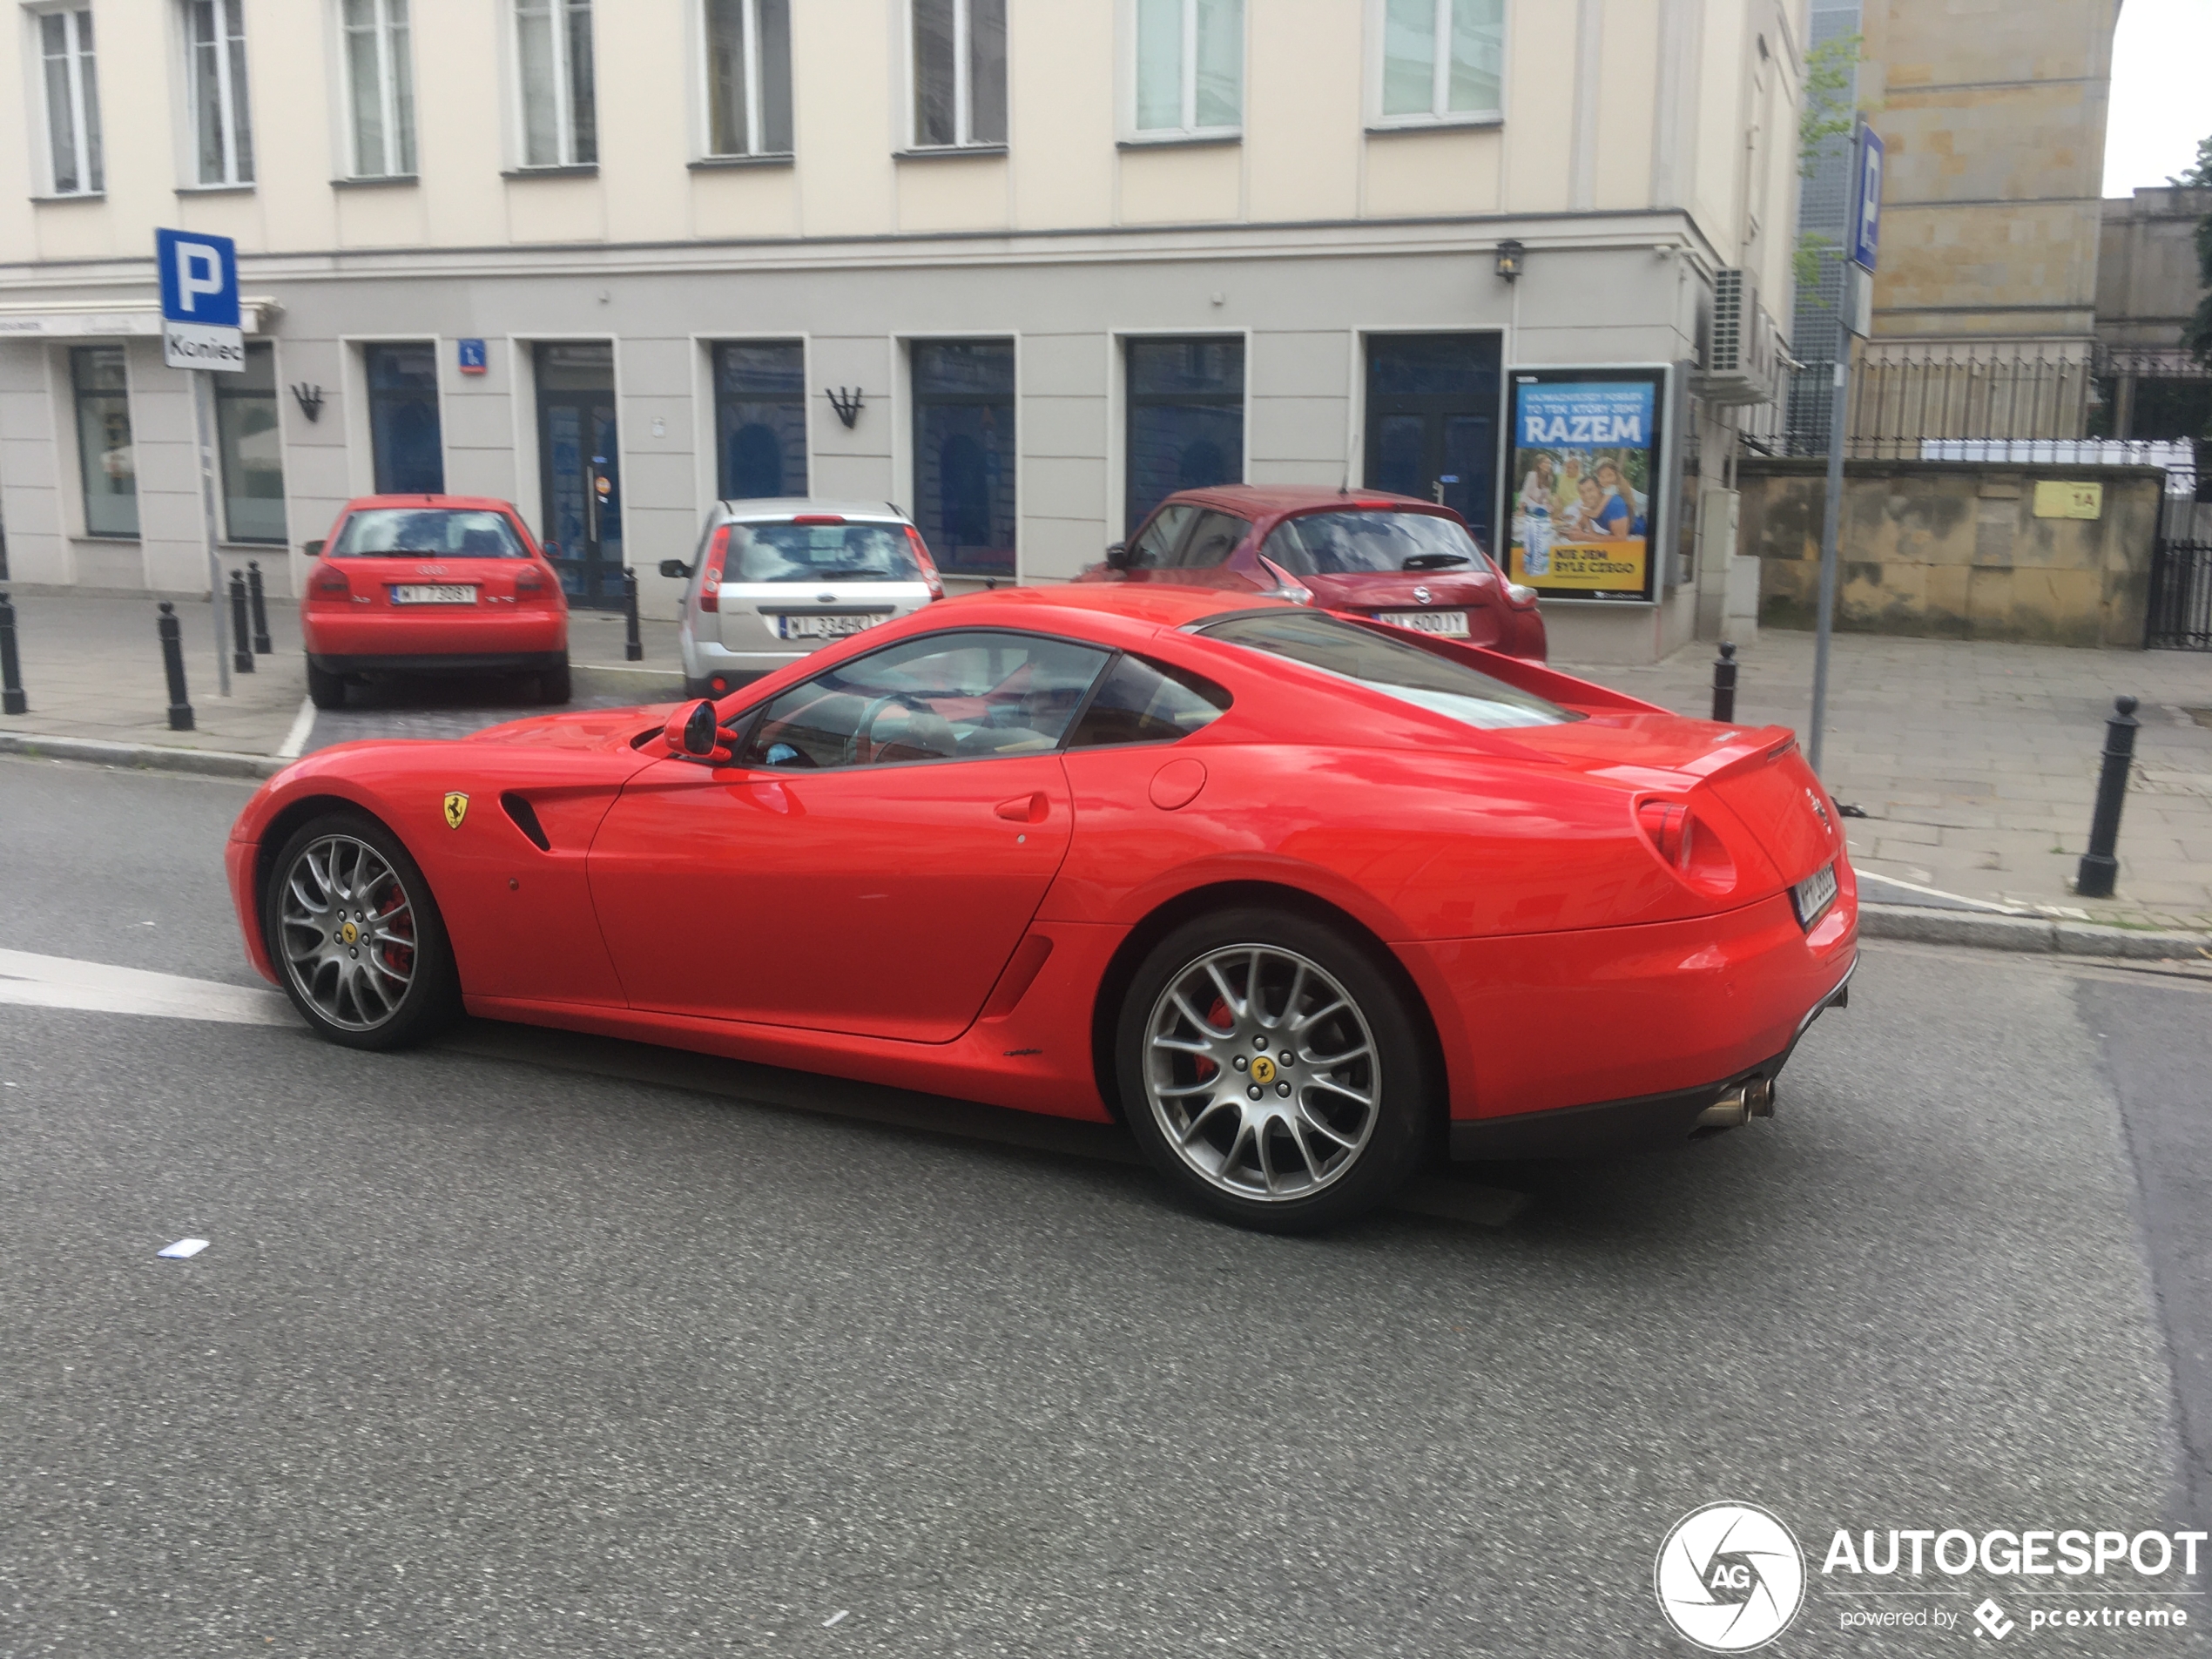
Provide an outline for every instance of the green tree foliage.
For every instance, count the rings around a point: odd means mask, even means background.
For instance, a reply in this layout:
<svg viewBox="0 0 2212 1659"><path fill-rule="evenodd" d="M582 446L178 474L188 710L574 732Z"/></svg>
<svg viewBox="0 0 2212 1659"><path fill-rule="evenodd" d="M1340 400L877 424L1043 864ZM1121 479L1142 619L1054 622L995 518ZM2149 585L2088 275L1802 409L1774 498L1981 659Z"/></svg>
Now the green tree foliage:
<svg viewBox="0 0 2212 1659"><path fill-rule="evenodd" d="M1807 52L1798 132L1798 163L1801 178L1811 179L1822 161L1838 154L1838 143L1847 144L1855 130L1857 113L1851 93L1863 37L1855 31L1822 43ZM1838 255L1839 244L1817 232L1800 232L1792 256L1794 280L1800 291L1809 292L1818 285L1823 260Z"/></svg>
<svg viewBox="0 0 2212 1659"><path fill-rule="evenodd" d="M2212 368L2212 212L2209 212L2198 220L2195 233L2195 246L2200 266L2201 280L2206 290L2184 327L2182 343L2199 361ZM2195 165L2168 180L2171 185L2182 187L2212 187L2212 136L2201 139Z"/></svg>

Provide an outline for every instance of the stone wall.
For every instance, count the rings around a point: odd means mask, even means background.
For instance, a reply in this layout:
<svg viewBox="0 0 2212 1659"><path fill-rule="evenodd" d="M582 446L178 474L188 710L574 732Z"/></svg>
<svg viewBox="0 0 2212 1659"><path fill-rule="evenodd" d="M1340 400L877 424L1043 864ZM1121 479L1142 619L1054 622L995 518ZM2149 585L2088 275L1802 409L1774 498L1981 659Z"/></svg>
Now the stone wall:
<svg viewBox="0 0 2212 1659"><path fill-rule="evenodd" d="M2149 569L2164 475L2155 469L1871 461L1847 462L1835 625L1851 631L2134 648L2142 645ZM1767 626L1811 628L1816 615L1825 467L1819 460L1747 460L1740 465L1739 551L1761 560L1761 622ZM2101 484L2101 513L2094 519L2034 516L2035 485L2045 481Z"/></svg>

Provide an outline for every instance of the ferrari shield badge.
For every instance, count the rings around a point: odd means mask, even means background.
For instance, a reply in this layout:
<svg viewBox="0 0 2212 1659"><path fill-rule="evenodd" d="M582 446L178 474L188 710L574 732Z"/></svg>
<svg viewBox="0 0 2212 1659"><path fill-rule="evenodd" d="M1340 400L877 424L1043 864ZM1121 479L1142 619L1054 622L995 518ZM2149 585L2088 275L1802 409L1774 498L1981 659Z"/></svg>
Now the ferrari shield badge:
<svg viewBox="0 0 2212 1659"><path fill-rule="evenodd" d="M445 819L450 828L458 830L466 817L469 799L466 793L453 792L444 795L443 808Z"/></svg>

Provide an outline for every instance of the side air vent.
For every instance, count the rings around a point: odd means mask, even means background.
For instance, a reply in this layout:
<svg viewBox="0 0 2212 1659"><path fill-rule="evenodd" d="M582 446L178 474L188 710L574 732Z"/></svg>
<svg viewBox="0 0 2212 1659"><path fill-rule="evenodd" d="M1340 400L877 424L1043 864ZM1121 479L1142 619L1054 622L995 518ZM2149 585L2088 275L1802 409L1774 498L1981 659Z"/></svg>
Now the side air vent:
<svg viewBox="0 0 2212 1659"><path fill-rule="evenodd" d="M526 837L542 851L550 851L550 840L531 804L525 797L512 792L502 793L500 799L502 809Z"/></svg>

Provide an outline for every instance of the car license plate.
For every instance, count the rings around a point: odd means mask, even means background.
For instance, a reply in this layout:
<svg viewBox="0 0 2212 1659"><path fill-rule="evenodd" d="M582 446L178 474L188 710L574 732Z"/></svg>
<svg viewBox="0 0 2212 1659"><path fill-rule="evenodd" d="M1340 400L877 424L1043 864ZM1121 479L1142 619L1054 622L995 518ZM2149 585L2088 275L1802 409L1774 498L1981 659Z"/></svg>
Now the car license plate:
<svg viewBox="0 0 2212 1659"><path fill-rule="evenodd" d="M1802 927L1809 931L1833 902L1839 889L1834 867L1831 863L1802 880L1792 888L1792 900Z"/></svg>
<svg viewBox="0 0 2212 1659"><path fill-rule="evenodd" d="M393 589L393 603L399 604L475 604L477 598L477 588L471 584L399 584Z"/></svg>
<svg viewBox="0 0 2212 1659"><path fill-rule="evenodd" d="M1397 611L1379 613L1378 619L1391 624L1432 634L1458 637L1468 637L1471 631L1466 612L1459 610L1427 610L1424 611Z"/></svg>
<svg viewBox="0 0 2212 1659"><path fill-rule="evenodd" d="M779 637L787 639L840 637L856 634L887 618L889 612L853 615L783 615L779 617Z"/></svg>

